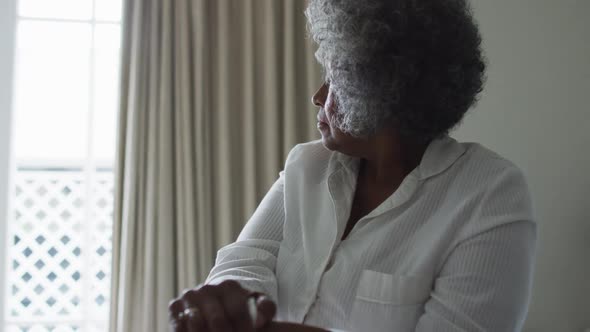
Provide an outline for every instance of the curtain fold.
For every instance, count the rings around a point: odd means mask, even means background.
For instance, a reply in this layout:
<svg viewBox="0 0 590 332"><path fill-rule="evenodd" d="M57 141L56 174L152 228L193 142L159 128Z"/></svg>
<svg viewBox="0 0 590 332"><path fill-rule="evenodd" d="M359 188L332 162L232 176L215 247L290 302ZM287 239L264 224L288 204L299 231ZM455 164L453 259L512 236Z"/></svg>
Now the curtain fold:
<svg viewBox="0 0 590 332"><path fill-rule="evenodd" d="M218 248L233 241L281 170L288 151L297 143L319 138L315 126L316 112L309 99L320 80L320 70L313 57L314 49L305 29L304 0L124 0L119 126L115 197L110 331L167 331L167 303L184 289L203 281L212 265Z"/></svg>

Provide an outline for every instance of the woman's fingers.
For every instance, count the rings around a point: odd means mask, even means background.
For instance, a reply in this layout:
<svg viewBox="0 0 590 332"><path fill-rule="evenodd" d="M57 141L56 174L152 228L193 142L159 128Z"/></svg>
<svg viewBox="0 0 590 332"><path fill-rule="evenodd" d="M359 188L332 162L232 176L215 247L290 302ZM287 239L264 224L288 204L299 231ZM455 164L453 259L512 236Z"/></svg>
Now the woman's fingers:
<svg viewBox="0 0 590 332"><path fill-rule="evenodd" d="M186 325L186 320L182 316L184 309L184 305L181 299L175 299L169 303L168 309L169 315L169 324L171 332L187 332Z"/></svg>
<svg viewBox="0 0 590 332"><path fill-rule="evenodd" d="M259 295L256 300L257 309L258 309L257 319L255 323L255 328L257 329L261 328L267 324L272 321L276 313L276 304L265 295Z"/></svg>
<svg viewBox="0 0 590 332"><path fill-rule="evenodd" d="M235 281L226 281L218 285L221 295L223 305L235 331L244 332L254 332L254 327L248 308L247 303L250 293L244 289Z"/></svg>
<svg viewBox="0 0 590 332"><path fill-rule="evenodd" d="M186 327L186 332L205 332L209 331L203 314L196 305L191 304L190 307L186 307L184 313L184 323Z"/></svg>
<svg viewBox="0 0 590 332"><path fill-rule="evenodd" d="M223 332L228 331L253 332L257 329L266 326L274 318L276 311L276 305L267 297L259 293L253 293L243 288L236 281L225 281L217 285L207 285L186 291L177 299L169 304L170 324L172 332Z"/></svg>
<svg viewBox="0 0 590 332"><path fill-rule="evenodd" d="M182 296L182 299L186 308L196 308L198 312L188 317L188 332L197 332L200 324L203 320L209 332L231 332L233 329L229 319L222 304L218 287L209 285L205 285L198 289L194 289L187 292Z"/></svg>

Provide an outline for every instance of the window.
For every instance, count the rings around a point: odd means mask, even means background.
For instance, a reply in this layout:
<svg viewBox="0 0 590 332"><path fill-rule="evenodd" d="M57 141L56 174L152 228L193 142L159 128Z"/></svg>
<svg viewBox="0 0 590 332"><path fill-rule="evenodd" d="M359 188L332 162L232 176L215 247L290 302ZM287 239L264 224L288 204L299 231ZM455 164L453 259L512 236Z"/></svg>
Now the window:
<svg viewBox="0 0 590 332"><path fill-rule="evenodd" d="M113 167L115 148L119 72L121 0L17 0L15 70L13 106L13 163L16 168L13 172L11 196L11 214L8 221L3 321L0 331L107 331L110 296L111 246L113 199Z"/></svg>

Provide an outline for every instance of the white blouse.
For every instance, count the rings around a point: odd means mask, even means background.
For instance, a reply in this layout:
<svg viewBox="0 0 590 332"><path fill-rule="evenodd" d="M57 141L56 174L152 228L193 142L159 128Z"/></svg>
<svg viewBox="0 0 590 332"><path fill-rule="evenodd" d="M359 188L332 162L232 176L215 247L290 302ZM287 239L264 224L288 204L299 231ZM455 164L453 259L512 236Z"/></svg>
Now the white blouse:
<svg viewBox="0 0 590 332"><path fill-rule="evenodd" d="M345 240L341 239L349 217L355 190L360 159L327 150L319 140L297 145L289 154L284 169L234 243L221 249L206 283L215 284L227 279L237 280L246 288L268 294L278 305L278 320L302 323L325 328L352 331L442 331L519 331L523 326L530 297L536 240L536 230L528 188L522 173L515 165L478 144L457 142L448 136L434 141L429 145L419 165L404 180L398 189L373 211L359 220Z"/></svg>

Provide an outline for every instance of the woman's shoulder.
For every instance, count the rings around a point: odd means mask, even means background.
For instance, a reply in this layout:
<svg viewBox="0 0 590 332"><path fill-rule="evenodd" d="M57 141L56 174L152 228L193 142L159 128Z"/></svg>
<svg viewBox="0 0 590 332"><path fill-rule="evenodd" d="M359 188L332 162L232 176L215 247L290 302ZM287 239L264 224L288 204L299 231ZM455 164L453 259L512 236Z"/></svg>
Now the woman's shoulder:
<svg viewBox="0 0 590 332"><path fill-rule="evenodd" d="M469 142L465 143L457 143L464 146L465 152L464 158L460 164L461 172L465 177L476 177L481 181L489 181L494 182L503 176L509 174L521 178L524 183L526 183L525 176L523 170L512 161L487 147L479 143Z"/></svg>
<svg viewBox="0 0 590 332"><path fill-rule="evenodd" d="M459 143L465 146L465 153L461 161L457 166L455 181L466 186L472 186L475 191L485 197L497 196L498 200L502 200L508 197L513 198L518 197L524 200L528 200L530 195L525 173L517 164L505 157L479 143Z"/></svg>
<svg viewBox="0 0 590 332"><path fill-rule="evenodd" d="M448 181L462 186L477 190L480 188L496 181L507 173L515 173L524 179L524 175L520 168L513 162L479 143L469 142L459 142L452 138L447 136L432 142L426 151L419 168L421 177L425 179L433 177L437 181Z"/></svg>
<svg viewBox="0 0 590 332"><path fill-rule="evenodd" d="M527 221L534 222L534 215L531 196L525 174L522 169L513 162L481 144L475 143L459 143L465 146L465 153L454 170L453 179L449 185L455 187L455 191L465 194L463 198L473 202L477 221L468 226L469 233L478 232L504 224L516 221Z"/></svg>

